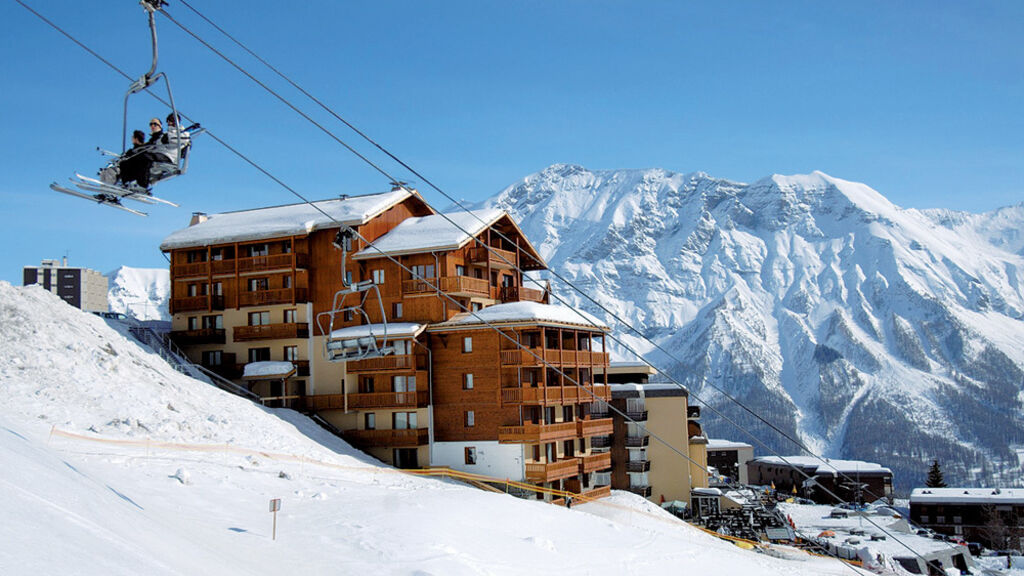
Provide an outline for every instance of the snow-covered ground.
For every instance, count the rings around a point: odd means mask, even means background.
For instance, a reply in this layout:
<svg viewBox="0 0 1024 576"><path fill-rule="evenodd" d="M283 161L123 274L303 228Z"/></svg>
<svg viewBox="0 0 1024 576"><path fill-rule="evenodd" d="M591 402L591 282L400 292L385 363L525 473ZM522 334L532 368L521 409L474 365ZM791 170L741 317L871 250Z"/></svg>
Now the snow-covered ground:
<svg viewBox="0 0 1024 576"><path fill-rule="evenodd" d="M17 288L0 281L0 383L5 397L0 410L0 482L5 496L0 531L0 574L152 575L175 574L446 574L643 574L714 573L737 574L850 574L852 569L833 560L794 554L781 559L746 551L695 530L633 494L615 493L612 498L567 509L478 490L454 482L416 477L382 466L293 411L265 409L182 375L96 317L73 308L38 287ZM274 541L268 501L281 498Z"/></svg>

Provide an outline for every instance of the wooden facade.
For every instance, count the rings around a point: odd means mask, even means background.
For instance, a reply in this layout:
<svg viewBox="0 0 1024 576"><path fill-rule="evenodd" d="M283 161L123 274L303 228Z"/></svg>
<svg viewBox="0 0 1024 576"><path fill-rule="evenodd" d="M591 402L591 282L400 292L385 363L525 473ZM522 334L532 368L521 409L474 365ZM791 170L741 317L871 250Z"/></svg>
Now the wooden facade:
<svg viewBox="0 0 1024 576"><path fill-rule="evenodd" d="M511 302L548 303L547 290L527 284L518 269L541 270L545 265L511 218L503 214L466 242L442 251L375 254L360 237L374 243L407 219L432 214L415 193L353 227L357 233L342 265L343 251L335 245L337 227L326 227L301 234L278 235L170 248L172 336L194 361L237 381L246 363L257 361L291 361L297 370L287 380L242 382L272 402L317 413L342 430L348 441L386 462L403 467L449 464L431 457L436 443L486 442L523 448L521 479L555 489L587 492L606 489L593 476L611 465L608 456L592 449L591 439L612 433L612 420L590 415L592 402L611 398L606 378L608 361L602 328L550 321L505 322L499 334L486 325L448 322L461 313ZM390 340L394 354L340 363L328 363L321 352L329 332L367 322L361 315L329 317L346 274L349 283L373 280L377 288L368 292L361 306L371 324L416 323L425 329Z"/></svg>

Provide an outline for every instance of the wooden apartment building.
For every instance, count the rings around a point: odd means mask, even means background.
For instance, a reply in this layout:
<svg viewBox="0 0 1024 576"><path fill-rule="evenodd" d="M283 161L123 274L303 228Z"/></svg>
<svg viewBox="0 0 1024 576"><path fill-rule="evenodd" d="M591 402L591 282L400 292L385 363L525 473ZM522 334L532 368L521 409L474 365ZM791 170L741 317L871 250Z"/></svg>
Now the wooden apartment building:
<svg viewBox="0 0 1024 576"><path fill-rule="evenodd" d="M170 254L172 337L197 362L252 389L271 405L284 405L315 413L342 430L346 439L383 461L402 467L443 466L578 493L606 494L598 473L611 467L609 453L593 450L592 439L612 433L612 419L591 416L594 401L611 399L606 377L605 327L566 308L549 305L546 290L528 284L520 272L546 269L540 256L508 214L496 209L444 215L434 213L415 192L400 188L390 192L291 205L193 217L191 225L166 237L160 249ZM368 339L389 353L338 362L331 346ZM372 284L374 289L341 296L338 291L360 283ZM338 244L338 231L346 226L356 233Z"/></svg>

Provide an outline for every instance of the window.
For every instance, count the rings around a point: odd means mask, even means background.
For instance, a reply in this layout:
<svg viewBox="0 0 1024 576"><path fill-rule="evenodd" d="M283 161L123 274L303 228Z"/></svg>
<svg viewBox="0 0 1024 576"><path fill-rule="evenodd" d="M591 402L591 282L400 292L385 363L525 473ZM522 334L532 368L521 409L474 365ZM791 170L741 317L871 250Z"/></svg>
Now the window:
<svg viewBox="0 0 1024 576"><path fill-rule="evenodd" d="M398 430L413 429L417 429L417 423L416 412L394 412L392 418L392 428Z"/></svg>
<svg viewBox="0 0 1024 576"><path fill-rule="evenodd" d="M342 249L346 251L352 251L353 247L353 241L352 243L353 237L350 235L342 235Z"/></svg>
<svg viewBox="0 0 1024 576"><path fill-rule="evenodd" d="M186 255L188 263L192 263L205 262L207 254L205 250L198 250L194 251L189 251Z"/></svg>
<svg viewBox="0 0 1024 576"><path fill-rule="evenodd" d="M290 362L298 360L298 346L285 346L284 349L284 360Z"/></svg>
<svg viewBox="0 0 1024 576"><path fill-rule="evenodd" d="M343 309L343 321L348 322L352 321L354 316L354 315L353 311L349 309L345 309L344 311Z"/></svg>
<svg viewBox="0 0 1024 576"><path fill-rule="evenodd" d="M283 319L284 323L296 323L296 310L293 309L283 310Z"/></svg>
<svg viewBox="0 0 1024 576"><path fill-rule="evenodd" d="M464 457L465 455L465 465L476 465L476 447L466 447Z"/></svg>
<svg viewBox="0 0 1024 576"><path fill-rule="evenodd" d="M473 301L475 302L471 302L471 311L476 312L480 311L483 307L481 303L477 302Z"/></svg>
<svg viewBox="0 0 1024 576"><path fill-rule="evenodd" d="M284 276L282 279L282 287L286 289L292 288L292 277L290 276Z"/></svg>
<svg viewBox="0 0 1024 576"><path fill-rule="evenodd" d="M465 353L472 353L472 337L463 337L463 341L462 352Z"/></svg>
<svg viewBox="0 0 1024 576"><path fill-rule="evenodd" d="M956 524L962 524L962 517L960 516L953 516L953 523Z"/></svg>
<svg viewBox="0 0 1024 576"><path fill-rule="evenodd" d="M204 351L202 354L202 364L206 366L220 366L223 361L222 351L217 350L215 351Z"/></svg>
<svg viewBox="0 0 1024 576"><path fill-rule="evenodd" d="M189 317L188 320L188 330L197 330L198 328L198 317Z"/></svg>
<svg viewBox="0 0 1024 576"><path fill-rule="evenodd" d="M212 293L217 296L223 296L223 286L221 282L215 282L213 285L213 291Z"/></svg>
<svg viewBox="0 0 1024 576"><path fill-rule="evenodd" d="M455 268L455 272L456 276L465 276L465 266L461 265L456 265Z"/></svg>
<svg viewBox="0 0 1024 576"><path fill-rule="evenodd" d="M474 411L465 411L465 427L473 427L475 424L475 416Z"/></svg>
<svg viewBox="0 0 1024 576"><path fill-rule="evenodd" d="M937 516L936 519L936 523L939 524L944 524L945 522L945 516Z"/></svg>
<svg viewBox="0 0 1024 576"><path fill-rule="evenodd" d="M920 517L920 521L922 524L929 523L929 516L925 515L923 515Z"/></svg>
<svg viewBox="0 0 1024 576"><path fill-rule="evenodd" d="M467 390L471 390L474 386L473 379L473 373L465 373L463 376L463 389Z"/></svg>
<svg viewBox="0 0 1024 576"><path fill-rule="evenodd" d="M284 241L282 244L282 253L285 254L290 254L292 251L292 245L291 241Z"/></svg>
<svg viewBox="0 0 1024 576"><path fill-rule="evenodd" d="M249 363L255 362L270 361L270 348L250 348L248 352Z"/></svg>
<svg viewBox="0 0 1024 576"><path fill-rule="evenodd" d="M399 319L403 317L403 302L393 302L393 318Z"/></svg>
<svg viewBox="0 0 1024 576"><path fill-rule="evenodd" d="M375 413L371 413L364 414L364 428L367 430L375 430Z"/></svg>
<svg viewBox="0 0 1024 576"><path fill-rule="evenodd" d="M270 311L260 311L258 312L250 312L248 315L248 326L261 326L270 324Z"/></svg>
<svg viewBox="0 0 1024 576"><path fill-rule="evenodd" d="M212 315L208 316L203 316L202 321L202 327L205 329L223 329L223 317L220 315Z"/></svg>
<svg viewBox="0 0 1024 576"><path fill-rule="evenodd" d="M374 284L383 284L385 281L385 271L382 269L375 269L371 271L372 273L372 279Z"/></svg>
<svg viewBox="0 0 1024 576"><path fill-rule="evenodd" d="M412 277L414 279L428 278L426 279L434 278L435 274L435 269L433 264L429 264L427 265L415 265L411 267Z"/></svg>
<svg viewBox="0 0 1024 576"><path fill-rule="evenodd" d="M359 382L358 389L359 393L370 393L374 392L374 387L375 385L373 376L361 376Z"/></svg>
<svg viewBox="0 0 1024 576"><path fill-rule="evenodd" d="M249 292L264 291L269 289L269 282L267 278L250 278L248 284L249 288Z"/></svg>
<svg viewBox="0 0 1024 576"><path fill-rule="evenodd" d="M414 392L416 388L416 383L415 376L392 376L392 392Z"/></svg>
<svg viewBox="0 0 1024 576"><path fill-rule="evenodd" d="M189 284L188 287L188 297L194 297L198 296L198 285L196 284Z"/></svg>
<svg viewBox="0 0 1024 576"><path fill-rule="evenodd" d="M268 245L266 243L262 244L252 245L247 247L249 257L266 256L270 253L269 252Z"/></svg>
<svg viewBox="0 0 1024 576"><path fill-rule="evenodd" d="M509 275L503 275L502 278L501 285L504 287L512 287L515 285L514 281L514 277Z"/></svg>

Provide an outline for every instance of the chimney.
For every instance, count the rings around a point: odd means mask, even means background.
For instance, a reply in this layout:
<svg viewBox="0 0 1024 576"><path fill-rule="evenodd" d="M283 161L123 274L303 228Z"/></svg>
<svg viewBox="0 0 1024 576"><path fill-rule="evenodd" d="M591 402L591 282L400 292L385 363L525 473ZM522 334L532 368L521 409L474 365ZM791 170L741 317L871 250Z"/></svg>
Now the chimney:
<svg viewBox="0 0 1024 576"><path fill-rule="evenodd" d="M191 220L189 224L190 227L207 221L208 218L206 214L201 212L193 212Z"/></svg>

